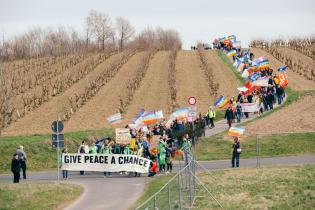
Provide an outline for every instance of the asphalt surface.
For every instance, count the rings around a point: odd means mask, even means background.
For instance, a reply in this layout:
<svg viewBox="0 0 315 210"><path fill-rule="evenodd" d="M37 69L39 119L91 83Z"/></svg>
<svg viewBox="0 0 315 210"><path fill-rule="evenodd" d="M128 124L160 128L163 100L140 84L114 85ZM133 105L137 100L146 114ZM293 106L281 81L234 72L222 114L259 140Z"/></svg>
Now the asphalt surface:
<svg viewBox="0 0 315 210"><path fill-rule="evenodd" d="M84 192L76 201L64 209L68 210L85 209L101 210L99 209L108 210L126 210L140 197L145 188L145 184L151 178L147 178L145 173L140 177L128 177L130 175L114 173L111 178L104 178L103 173L97 172L87 172L83 175L79 175L79 172L69 172L69 179L60 181L61 184L66 183L72 183L81 185L85 188ZM280 157L268 158L260 158L260 166L283 165L311 164L315 164L315 155L307 155L303 156ZM21 180L21 182L55 181L57 180L57 171L46 171L44 172L31 172L27 174L27 180ZM217 161L202 161L198 162L203 166L196 167L200 172L204 168L208 170L215 169L221 169L230 168L230 160L219 160ZM257 159L240 159L240 167L257 167ZM12 174L0 175L0 182L12 182ZM183 166L183 162L176 161L174 164L174 172L178 171Z"/></svg>

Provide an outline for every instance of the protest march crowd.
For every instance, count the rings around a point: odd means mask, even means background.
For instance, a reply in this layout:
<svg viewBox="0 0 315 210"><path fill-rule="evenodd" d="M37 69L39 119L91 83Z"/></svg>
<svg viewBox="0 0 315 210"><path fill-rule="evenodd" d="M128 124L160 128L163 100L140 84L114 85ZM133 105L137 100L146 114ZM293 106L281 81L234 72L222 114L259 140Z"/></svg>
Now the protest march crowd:
<svg viewBox="0 0 315 210"><path fill-rule="evenodd" d="M217 100L210 106L208 111L203 115L197 113L196 107L180 108L171 114L168 120L164 118L162 110L158 111L146 111L142 109L134 118L132 123L122 128L116 128L116 136L115 140L109 137L94 142L89 145L83 140L76 154L69 154L67 148L63 148L62 161L62 168L63 178L68 179L68 170L79 171L82 176L85 171L104 171L104 177L111 177L113 172L130 176L140 176L141 173L148 173L149 178L159 173L172 173L173 161L177 155L180 159L185 159L189 153L197 138L205 135L205 127L211 129L215 127L214 120L216 117L216 109L226 109L224 118L227 120L229 130L228 135L234 137L234 142L232 148L232 167L239 167L239 159L241 151L240 143L238 138L243 135L245 128L232 126L241 122L242 118L248 118L250 113L261 115L266 111L273 109L275 103L282 104L285 97L285 91L288 81L285 70L286 66L280 68L276 71L270 68L268 59L264 57L255 58L255 55L247 49L242 49L240 41L236 41L236 36L232 35L224 38L215 39L213 43L213 48L220 50L226 54L233 64L235 68L247 82L244 87L238 88L239 92L237 96L228 97L223 95L218 96ZM106 118L111 125L117 125L121 123L123 118L122 113L118 113ZM12 163L12 172L16 171L13 165L18 165L19 156L15 154ZM106 165L106 167L97 167L93 168L95 164L100 165ZM84 156L83 160L80 156Z"/></svg>

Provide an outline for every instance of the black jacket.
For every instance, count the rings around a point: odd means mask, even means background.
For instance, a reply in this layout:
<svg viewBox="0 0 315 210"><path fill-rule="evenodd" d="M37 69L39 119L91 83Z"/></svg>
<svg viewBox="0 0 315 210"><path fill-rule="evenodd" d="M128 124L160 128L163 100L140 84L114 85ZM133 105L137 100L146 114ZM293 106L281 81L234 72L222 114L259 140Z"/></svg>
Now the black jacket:
<svg viewBox="0 0 315 210"><path fill-rule="evenodd" d="M224 118L228 120L232 120L233 118L233 113L232 109L227 109L225 113L225 117Z"/></svg>
<svg viewBox="0 0 315 210"><path fill-rule="evenodd" d="M21 169L21 166L19 160L18 160L14 158L12 160L11 167L11 171L14 173L19 173Z"/></svg>
<svg viewBox="0 0 315 210"><path fill-rule="evenodd" d="M238 143L234 143L232 147L233 148L233 152L234 154L238 153L237 150L238 149L240 148L240 142L236 142Z"/></svg>

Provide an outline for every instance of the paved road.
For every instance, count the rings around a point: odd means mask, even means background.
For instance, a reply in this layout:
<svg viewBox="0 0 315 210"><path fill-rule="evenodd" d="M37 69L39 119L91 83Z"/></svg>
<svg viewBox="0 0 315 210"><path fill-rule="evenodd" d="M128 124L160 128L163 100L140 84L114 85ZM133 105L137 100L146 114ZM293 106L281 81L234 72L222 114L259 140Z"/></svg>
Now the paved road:
<svg viewBox="0 0 315 210"><path fill-rule="evenodd" d="M98 172L87 172L82 176L77 172L70 172L69 179L65 181L61 181L61 183L72 183L81 185L85 188L84 192L79 199L66 208L66 210L86 209L101 210L107 209L110 210L114 209L117 210L125 210L135 202L141 195L145 187L145 183L150 179L144 176L140 177L129 177L126 175L114 174L112 178L104 178L102 173ZM261 166L280 165L311 164L315 164L315 155L307 155L303 156L282 157L268 158L261 158ZM28 180L22 180L22 182L45 181L56 181L57 177L56 171L47 171L43 172L38 172L28 173ZM219 160L217 161L200 161L200 164L207 169L219 169L230 168L230 160ZM257 161L256 159L241 159L240 163L241 167L256 167ZM4 175L0 175L0 182L12 182L12 174L6 174ZM178 162L174 162L174 172L178 171L180 167ZM197 169L202 170L202 166ZM182 161L180 165L184 165Z"/></svg>
<svg viewBox="0 0 315 210"><path fill-rule="evenodd" d="M105 209L125 210L135 202L141 195L149 178L145 177L128 177L128 175L113 174L113 177L109 178L104 178L102 173L96 172L88 172L82 176L77 172L70 172L68 180L61 182L64 183L72 183L81 185L85 188L84 192L76 201L66 208L68 210L85 209L94 210ZM315 155L308 155L304 156L289 157L267 158L261 159L261 166L274 165L309 164L315 164ZM22 180L22 182L47 181L56 181L57 177L56 171L47 171L43 172L28 173L28 180ZM200 161L201 165L207 169L222 169L230 167L230 160L220 160L218 161ZM215 123L216 127L213 129L206 129L206 138L228 129L228 127L225 120L221 120ZM257 163L257 159L247 159L245 160L241 159L241 167L255 167ZM12 182L12 174L0 175L0 182ZM174 165L174 171L178 171L180 167L177 161ZM243 119L242 122L255 118L257 115L250 115L250 119Z"/></svg>

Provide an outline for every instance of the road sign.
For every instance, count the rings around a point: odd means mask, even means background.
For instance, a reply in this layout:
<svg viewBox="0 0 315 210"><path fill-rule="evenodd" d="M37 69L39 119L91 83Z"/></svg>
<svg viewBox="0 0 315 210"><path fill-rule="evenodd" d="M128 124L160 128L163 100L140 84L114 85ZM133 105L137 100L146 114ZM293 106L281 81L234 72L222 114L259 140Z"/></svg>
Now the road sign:
<svg viewBox="0 0 315 210"><path fill-rule="evenodd" d="M192 96L190 98L189 96L188 103L191 105L195 105L196 103L196 98Z"/></svg>
<svg viewBox="0 0 315 210"><path fill-rule="evenodd" d="M64 127L63 123L61 122L63 121L54 121L51 126L53 132L62 132L62 131Z"/></svg>
<svg viewBox="0 0 315 210"><path fill-rule="evenodd" d="M52 141L52 147L55 148L63 148L64 146L64 141L57 141L59 142L55 141Z"/></svg>
<svg viewBox="0 0 315 210"><path fill-rule="evenodd" d="M187 121L190 122L194 122L192 121L196 120L197 116L197 107L195 106L190 106L192 107L188 107L188 111L189 109L188 114Z"/></svg>
<svg viewBox="0 0 315 210"><path fill-rule="evenodd" d="M60 141L64 140L64 134L52 134L52 141L57 141L57 136L58 138L59 141L62 140Z"/></svg>

